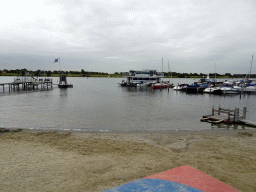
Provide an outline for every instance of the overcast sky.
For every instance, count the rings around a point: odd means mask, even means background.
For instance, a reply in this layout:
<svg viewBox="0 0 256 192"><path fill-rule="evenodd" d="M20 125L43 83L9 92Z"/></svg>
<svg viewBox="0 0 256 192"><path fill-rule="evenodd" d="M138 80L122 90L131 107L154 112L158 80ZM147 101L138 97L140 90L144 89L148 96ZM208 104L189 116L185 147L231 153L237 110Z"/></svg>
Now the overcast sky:
<svg viewBox="0 0 256 192"><path fill-rule="evenodd" d="M1 2L0 11L0 69L18 69L25 68L31 70L59 70L61 64L61 69L79 71L83 69L87 71L118 72L133 70L152 69L162 71L162 57L164 62L164 71L168 71L168 59L170 66L170 71L185 73L210 73L215 72L215 64L217 73L249 73L253 53L256 57L256 0L250 0L144 0L39 0L9 0ZM256 62L253 62L252 73L256 73ZM60 64L53 62L55 58L60 58Z"/></svg>

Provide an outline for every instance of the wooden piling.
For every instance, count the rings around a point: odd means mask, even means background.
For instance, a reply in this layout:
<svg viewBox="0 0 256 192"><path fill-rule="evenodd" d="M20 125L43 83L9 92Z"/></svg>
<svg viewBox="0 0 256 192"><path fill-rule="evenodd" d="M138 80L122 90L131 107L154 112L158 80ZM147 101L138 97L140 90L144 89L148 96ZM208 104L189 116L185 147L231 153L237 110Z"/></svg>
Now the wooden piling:
<svg viewBox="0 0 256 192"><path fill-rule="evenodd" d="M236 108L234 112L234 121L237 122L239 117L239 108Z"/></svg>
<svg viewBox="0 0 256 192"><path fill-rule="evenodd" d="M228 121L230 121L230 107L228 110Z"/></svg>
<svg viewBox="0 0 256 192"><path fill-rule="evenodd" d="M246 119L246 113L247 107L244 107L243 110L243 119Z"/></svg>

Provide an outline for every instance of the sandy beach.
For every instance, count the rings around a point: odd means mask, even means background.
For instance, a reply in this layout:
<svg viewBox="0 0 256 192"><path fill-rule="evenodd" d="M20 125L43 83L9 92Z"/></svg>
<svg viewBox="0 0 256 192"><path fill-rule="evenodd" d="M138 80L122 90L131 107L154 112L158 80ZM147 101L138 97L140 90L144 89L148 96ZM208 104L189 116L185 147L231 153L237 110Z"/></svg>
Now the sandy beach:
<svg viewBox="0 0 256 192"><path fill-rule="evenodd" d="M256 132L253 130L234 130L200 131L148 132L128 133L110 133L104 132L100 133L68 132L47 132L27 130L16 130L0 129L0 142L1 146L0 157L0 168L1 172L0 181L0 191L101 191L110 188L147 176L174 168L183 165L189 165L212 176L237 189L246 192L256 191Z"/></svg>

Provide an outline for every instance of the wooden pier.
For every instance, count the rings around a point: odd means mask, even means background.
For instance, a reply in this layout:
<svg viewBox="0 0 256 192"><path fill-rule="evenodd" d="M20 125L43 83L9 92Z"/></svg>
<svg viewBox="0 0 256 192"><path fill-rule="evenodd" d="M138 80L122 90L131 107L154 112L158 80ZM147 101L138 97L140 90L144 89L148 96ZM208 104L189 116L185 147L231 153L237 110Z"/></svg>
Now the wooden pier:
<svg viewBox="0 0 256 192"><path fill-rule="evenodd" d="M42 79L38 79L30 77L24 77L22 78L17 78L13 80L15 81L8 83L1 83L0 86L3 86L3 91L5 91L5 86L8 86L9 92L12 90L29 90L33 89L33 90L37 89L38 91L40 84L41 86L41 90L47 90L51 88L52 89L53 82L52 84L52 79L46 78Z"/></svg>
<svg viewBox="0 0 256 192"><path fill-rule="evenodd" d="M246 120L246 115L247 107L244 107L243 110L243 115L240 116L239 113L239 108L235 108L234 110L226 109L219 107L218 109L214 109L214 105L212 108L212 114L210 115L206 115L202 117L201 121L208 121L212 123L218 124L219 123L239 123L248 125L256 127L256 121Z"/></svg>

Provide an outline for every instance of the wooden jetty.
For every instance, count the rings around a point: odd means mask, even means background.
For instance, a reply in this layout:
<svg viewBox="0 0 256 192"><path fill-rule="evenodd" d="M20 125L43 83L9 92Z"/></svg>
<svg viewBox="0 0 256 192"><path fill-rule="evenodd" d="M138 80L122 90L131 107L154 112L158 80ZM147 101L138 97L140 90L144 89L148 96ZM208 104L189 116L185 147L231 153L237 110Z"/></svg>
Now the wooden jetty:
<svg viewBox="0 0 256 192"><path fill-rule="evenodd" d="M46 89L48 90L50 87L52 90L52 79L49 78L39 79L32 77L23 77L21 78L15 78L13 82L7 83L0 83L0 86L3 86L3 91L5 91L5 86L8 86L9 90L9 92L12 90L24 90L39 89L40 84L41 86L41 90Z"/></svg>
<svg viewBox="0 0 256 192"><path fill-rule="evenodd" d="M243 115L240 116L239 113L239 108L236 108L233 110L221 108L219 105L219 108L215 110L213 105L212 110L212 114L210 115L206 115L202 117L201 121L208 121L212 123L218 124L219 123L239 123L248 125L256 127L256 122L250 120L246 120L246 115L247 107L244 107L243 110Z"/></svg>

